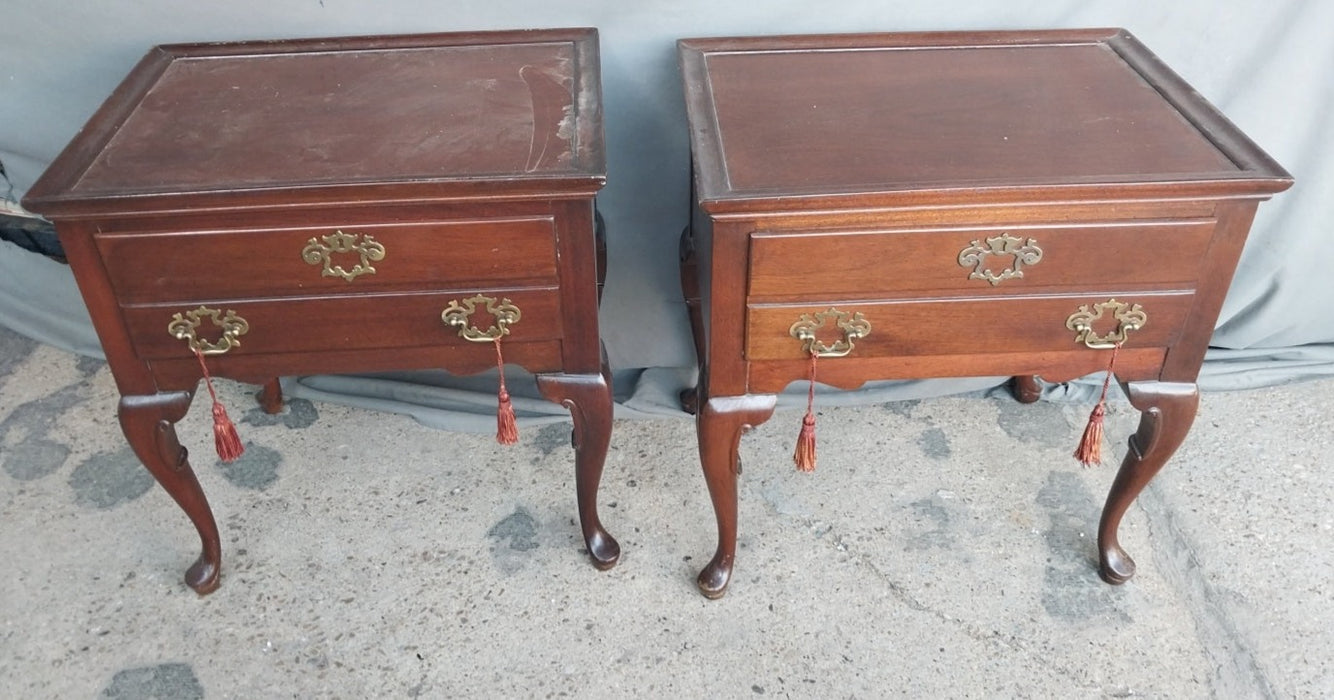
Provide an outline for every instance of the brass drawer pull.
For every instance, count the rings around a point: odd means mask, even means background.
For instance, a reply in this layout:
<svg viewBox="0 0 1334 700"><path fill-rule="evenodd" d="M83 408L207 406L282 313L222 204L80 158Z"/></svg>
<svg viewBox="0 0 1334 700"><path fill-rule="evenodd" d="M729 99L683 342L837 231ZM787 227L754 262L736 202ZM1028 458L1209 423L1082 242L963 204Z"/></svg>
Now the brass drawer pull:
<svg viewBox="0 0 1334 700"><path fill-rule="evenodd" d="M984 280L995 286L1006 280L1024 277L1023 267L1035 265L1042 260L1043 252L1033 237L1026 240L1005 234L985 239L985 246L978 240L972 241L970 246L961 250L958 256L958 264L963 268L973 267L968 279ZM991 256L1003 256L1012 258L1011 265L999 273L995 273L986 265Z"/></svg>
<svg viewBox="0 0 1334 700"><path fill-rule="evenodd" d="M854 341L869 336L872 324L859 312L847 313L830 306L828 310L811 314L803 314L790 328L789 334L802 342L805 354L821 357L842 357L848 355L854 348ZM828 345L817 339L817 332L831 319L843 333L843 338Z"/></svg>
<svg viewBox="0 0 1334 700"><path fill-rule="evenodd" d="M1110 349L1116 347L1127 339L1130 332L1142 328L1147 322L1147 315L1139 304L1128 304L1112 299L1107 301L1089 305L1081 305L1078 310L1066 319L1066 328L1078 332L1074 341L1083 343L1088 347L1094 349ZM1118 322L1116 329L1100 337L1094 330L1092 325L1104 317L1106 312L1111 312L1112 317Z"/></svg>
<svg viewBox="0 0 1334 700"><path fill-rule="evenodd" d="M187 341L190 348L204 355L221 355L240 345L238 337L247 333L249 328L247 321L231 310L210 309L202 305L198 308L187 312L174 314L166 330L175 338ZM209 319L213 326L223 329L218 342L214 343L198 338L196 331L205 318Z"/></svg>
<svg viewBox="0 0 1334 700"><path fill-rule="evenodd" d="M321 276L330 277L340 277L349 282L359 275L366 274L374 274L377 270L369 263L382 260L385 256L386 248L369 235L349 234L340 231L320 237L322 241L314 237L310 238L302 253L302 257L309 265L323 264ZM361 260L349 270L333 262L332 255L346 253L357 253Z"/></svg>
<svg viewBox="0 0 1334 700"><path fill-rule="evenodd" d="M473 342L490 342L498 340L510 332L509 326L519 322L522 312L507 298L496 299L479 294L461 301L451 301L441 315L442 321L449 326L458 328L460 337ZM470 317L477 309L477 304L485 303L484 311L495 319L493 325L483 331L470 323Z"/></svg>

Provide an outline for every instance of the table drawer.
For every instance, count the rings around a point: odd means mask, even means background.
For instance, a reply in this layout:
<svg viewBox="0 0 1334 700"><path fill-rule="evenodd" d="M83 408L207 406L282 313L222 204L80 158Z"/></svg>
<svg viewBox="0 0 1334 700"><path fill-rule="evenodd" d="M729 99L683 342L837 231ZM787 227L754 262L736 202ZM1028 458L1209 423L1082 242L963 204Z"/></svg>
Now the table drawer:
<svg viewBox="0 0 1334 700"><path fill-rule="evenodd" d="M1125 348L1168 347L1175 342L1195 299L1192 292L1132 293L1134 294L941 299L918 301L868 301L807 304L750 304L747 312L746 359L751 360L790 360L804 357L803 343L791 334L792 327L805 316L819 322L815 315L833 308L848 315L860 313L870 330L864 337L853 339L847 358L1064 351L1084 347L1066 321L1083 307L1096 314L1095 305L1114 299L1132 309L1137 304L1145 316L1141 327L1128 333ZM815 330L818 341L830 346L846 337L833 316L826 316L823 325ZM1095 332L1104 336L1118 328L1113 309L1108 308L1091 325Z"/></svg>
<svg viewBox="0 0 1334 700"><path fill-rule="evenodd" d="M121 299L132 302L281 296L391 290L450 289L501 286L546 286L558 283L555 225L550 217L442 221L422 223L247 229L160 234L103 235L96 238L112 283Z"/></svg>
<svg viewBox="0 0 1334 700"><path fill-rule="evenodd" d="M983 295L1030 294L1036 290L1087 289L1112 280L1120 287L1190 288L1198 277L1214 226L1212 218L1200 220L1066 225L874 230L847 232L759 232L751 234L749 296L774 301L819 298L887 298L898 292Z"/></svg>
<svg viewBox="0 0 1334 700"><path fill-rule="evenodd" d="M220 326L209 312L195 313L200 322L194 332L203 341L225 348L224 330L244 327L244 331L235 335L236 345L223 353L229 356L280 353L304 353L437 346L472 345L441 319L442 313L453 302L465 302L473 293L388 294L199 302L124 306L122 312L139 357L148 360L190 357L188 341L177 338L169 328L179 315L184 320L202 307L216 311ZM488 297L511 302L521 313L503 342L512 343L557 339L563 337L558 289L552 288L482 292ZM487 312L486 302L476 302L469 321L483 331L495 324L495 316ZM229 312L241 320L228 322Z"/></svg>

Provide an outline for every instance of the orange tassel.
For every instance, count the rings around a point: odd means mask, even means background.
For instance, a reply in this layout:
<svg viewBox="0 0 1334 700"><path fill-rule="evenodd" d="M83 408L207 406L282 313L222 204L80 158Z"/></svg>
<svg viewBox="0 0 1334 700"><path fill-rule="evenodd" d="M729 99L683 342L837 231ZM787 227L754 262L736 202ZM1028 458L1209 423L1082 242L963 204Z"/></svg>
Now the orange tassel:
<svg viewBox="0 0 1334 700"><path fill-rule="evenodd" d="M813 399L815 383L817 354L813 351L810 356L809 375L808 401L806 413L803 418L802 425L794 452L793 457L796 467L803 472L813 472L816 465L815 420L813 412Z"/></svg>
<svg viewBox="0 0 1334 700"><path fill-rule="evenodd" d="M1104 426L1105 406L1101 401L1092 411L1080 442L1073 455L1083 466L1088 467L1102 464L1101 447L1104 435Z"/></svg>
<svg viewBox="0 0 1334 700"><path fill-rule="evenodd" d="M244 446L241 441L235 426L227 414L225 408L219 400L214 389L203 355L196 349L195 354L200 364L205 383L212 400L212 412L214 427L215 448L220 459L224 462L232 462L239 458L244 452Z"/></svg>
<svg viewBox="0 0 1334 700"><path fill-rule="evenodd" d="M503 356L501 352L500 339L494 340L496 350L499 373L499 380L497 426L497 441L501 444L511 445L518 442L518 435L516 418L509 394L505 384Z"/></svg>
<svg viewBox="0 0 1334 700"><path fill-rule="evenodd" d="M1088 422L1079 444L1072 455L1085 467L1102 464L1102 445L1104 434L1104 421L1106 410L1106 398L1112 376L1117 353L1120 346L1119 342L1113 349L1098 403L1091 412Z"/></svg>

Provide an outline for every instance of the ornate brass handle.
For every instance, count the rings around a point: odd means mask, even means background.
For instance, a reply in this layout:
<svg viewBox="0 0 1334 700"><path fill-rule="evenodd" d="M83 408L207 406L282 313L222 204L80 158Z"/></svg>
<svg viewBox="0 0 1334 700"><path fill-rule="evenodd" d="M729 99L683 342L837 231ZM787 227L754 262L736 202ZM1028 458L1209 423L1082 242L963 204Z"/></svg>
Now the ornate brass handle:
<svg viewBox="0 0 1334 700"><path fill-rule="evenodd" d="M190 348L204 355L220 355L241 344L238 337L247 333L249 328L247 321L232 310L211 309L201 305L198 309L174 314L167 328L168 332L177 339L187 341ZM200 339L195 332L205 318L209 319L214 326L222 329L220 340L215 343Z"/></svg>
<svg viewBox="0 0 1334 700"><path fill-rule="evenodd" d="M385 256L386 248L369 235L349 234L340 231L320 237L322 241L314 237L310 238L302 253L302 257L309 265L323 264L321 276L332 277L340 277L349 282L359 275L366 274L374 274L377 270L369 263L382 260ZM332 256L336 253L358 253L360 260L350 271L333 262Z"/></svg>
<svg viewBox="0 0 1334 700"><path fill-rule="evenodd" d="M958 263L962 268L974 267L968 278L984 280L995 286L1006 280L1025 277L1022 267L1035 265L1042 260L1043 252L1033 237L1026 240L1005 234L985 239L985 245L979 240L972 241L970 246L961 250L958 256ZM986 265L990 256L1005 256L1012 257L1011 265L999 273L995 273Z"/></svg>
<svg viewBox="0 0 1334 700"><path fill-rule="evenodd" d="M442 321L449 326L458 328L460 337L473 342L492 342L510 333L509 326L518 322L521 317L521 311L507 298L496 299L479 294L469 298L451 301L441 315ZM485 304L484 311L494 317L494 323L484 331L470 323L470 317L477 309L477 304Z"/></svg>
<svg viewBox="0 0 1334 700"><path fill-rule="evenodd" d="M790 327L789 334L802 342L804 352L823 358L828 357L842 357L848 355L853 349L855 340L867 337L871 330L871 325L861 312L847 313L830 306L828 310L811 314L804 314ZM817 339L817 331L832 320L843 333L843 338L828 345Z"/></svg>
<svg viewBox="0 0 1334 700"><path fill-rule="evenodd" d="M1075 341L1084 343L1088 347L1094 349L1110 349L1125 341L1130 332L1142 328L1147 322L1147 315L1139 304L1128 304L1112 299L1107 301L1090 305L1081 305L1078 310L1067 318L1066 327L1076 332ZM1104 317L1107 312L1111 312L1112 316L1118 323L1116 329L1104 335L1098 335L1093 328L1093 324Z"/></svg>

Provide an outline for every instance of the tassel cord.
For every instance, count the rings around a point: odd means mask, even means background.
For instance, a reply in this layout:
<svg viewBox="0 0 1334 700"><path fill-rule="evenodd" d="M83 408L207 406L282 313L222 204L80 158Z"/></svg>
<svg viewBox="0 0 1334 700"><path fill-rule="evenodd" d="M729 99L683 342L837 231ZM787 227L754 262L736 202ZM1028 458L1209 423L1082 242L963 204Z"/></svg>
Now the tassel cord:
<svg viewBox="0 0 1334 700"><path fill-rule="evenodd" d="M239 458L245 451L244 445L240 439L235 426L227 414L225 408L217 396L208 368L203 355L198 349L192 349L201 367L201 372L212 402L213 427L215 442L215 448L220 459L224 462L232 462Z"/></svg>
<svg viewBox="0 0 1334 700"><path fill-rule="evenodd" d="M1098 403L1105 406L1105 403L1109 388L1110 382L1112 380L1114 367L1121 343L1119 342L1112 347L1112 354L1108 366L1102 387Z"/></svg>
<svg viewBox="0 0 1334 700"><path fill-rule="evenodd" d="M203 378L207 389L210 395L212 403L216 405L220 403L212 383L211 376L206 364L203 354L198 349L192 349L200 365Z"/></svg>
<svg viewBox="0 0 1334 700"><path fill-rule="evenodd" d="M1120 342L1113 346L1111 355L1098 402L1091 412L1085 430L1073 455L1080 463L1087 467L1102 463L1101 451L1104 434L1104 422L1106 410L1106 399L1114 372L1115 361L1120 347Z"/></svg>
<svg viewBox="0 0 1334 700"><path fill-rule="evenodd" d="M808 394L807 409L803 418L798 440L793 455L794 462L799 471L810 472L815 469L816 459L815 428L815 418L813 410L813 404L818 354L813 348L810 353L810 360L808 368Z"/></svg>
<svg viewBox="0 0 1334 700"><path fill-rule="evenodd" d="M518 440L517 423L509 393L506 386L504 372L504 363L500 339L497 338L493 340L496 352L499 382L498 397L497 426L497 441L501 444L515 444Z"/></svg>

